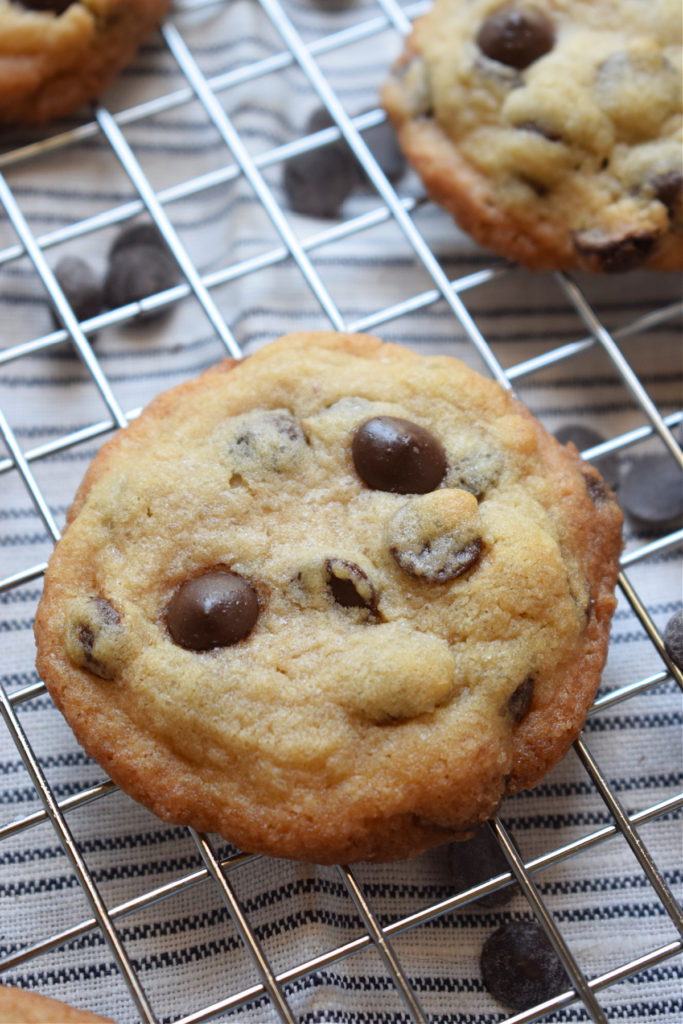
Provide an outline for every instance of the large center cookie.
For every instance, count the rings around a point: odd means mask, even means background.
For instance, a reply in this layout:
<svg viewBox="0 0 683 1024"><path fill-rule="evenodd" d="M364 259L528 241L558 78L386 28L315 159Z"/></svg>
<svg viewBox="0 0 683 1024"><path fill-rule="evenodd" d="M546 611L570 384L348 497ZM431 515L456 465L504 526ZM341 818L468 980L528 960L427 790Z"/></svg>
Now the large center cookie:
<svg viewBox="0 0 683 1024"><path fill-rule="evenodd" d="M580 267L593 271L624 271L640 266L669 270L683 267L683 137L681 0L474 0L437 0L428 14L418 20L383 97L404 149L430 191L480 243L532 267Z"/></svg>
<svg viewBox="0 0 683 1024"><path fill-rule="evenodd" d="M564 753L580 729L597 687L605 655L620 543L621 514L597 472L551 438L514 398L452 357L425 357L367 336L323 333L286 336L239 363L229 362L159 397L98 454L77 495L64 535L51 558L36 622L39 671L84 746L123 788L164 818L220 833L243 849L321 862L400 858L462 835L496 810L503 795L534 784Z"/></svg>

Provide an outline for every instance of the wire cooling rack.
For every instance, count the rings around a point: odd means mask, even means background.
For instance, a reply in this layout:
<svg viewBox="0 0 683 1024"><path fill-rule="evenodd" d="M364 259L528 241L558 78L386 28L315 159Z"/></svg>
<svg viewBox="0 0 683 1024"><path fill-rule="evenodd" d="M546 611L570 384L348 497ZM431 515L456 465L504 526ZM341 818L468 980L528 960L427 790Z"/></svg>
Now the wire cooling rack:
<svg viewBox="0 0 683 1024"><path fill-rule="evenodd" d="M599 429L604 439L583 456L618 459L622 470L641 454L667 453L681 468L680 284L670 274L603 278L527 273L476 249L430 201L410 173L392 188L364 142L363 130L383 122L377 90L421 6L363 0L342 6L309 0L177 3L166 23L88 121L53 126L44 133L0 139L0 306L0 544L2 817L0 821L0 979L127 1022L228 1020L305 1022L607 1020L681 1021L681 825L681 673L666 655L661 631L681 599L680 531L646 535L627 523L617 611L604 681L583 735L562 764L533 792L508 800L490 826L510 869L460 892L442 849L398 865L320 868L246 855L215 838L163 825L127 798L82 754L34 672L31 624L45 564L76 486L99 444L158 392L229 354L238 356L290 329L326 328L370 331L425 351L453 352L516 392L552 430L570 421ZM55 260L67 250L100 266L115 231L141 215L155 222L179 266L179 282L159 294L79 323L54 277ZM512 1016L484 990L478 963L482 942L502 921L537 916L568 970L567 992ZM349 198L335 221L315 221L290 211L281 169L288 158L336 139L342 132L364 170L368 183ZM517 882L516 896L500 910L483 909L476 899ZM322 103L335 126L306 135L306 115ZM140 311L161 314L152 325L140 323Z"/></svg>

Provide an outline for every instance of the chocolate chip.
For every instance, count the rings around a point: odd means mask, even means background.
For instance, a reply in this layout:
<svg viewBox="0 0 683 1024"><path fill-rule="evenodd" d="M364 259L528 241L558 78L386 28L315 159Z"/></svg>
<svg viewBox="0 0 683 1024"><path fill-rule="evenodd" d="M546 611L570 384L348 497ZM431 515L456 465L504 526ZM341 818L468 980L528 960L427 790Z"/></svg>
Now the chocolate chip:
<svg viewBox="0 0 683 1024"><path fill-rule="evenodd" d="M514 920L504 924L489 936L484 944L480 959L480 964L484 983L489 992L504 1005L515 1011L522 1011L557 995L571 986L565 970L549 939L540 925L533 921Z"/></svg>
<svg viewBox="0 0 683 1024"><path fill-rule="evenodd" d="M30 10L37 11L53 12L58 15L62 14L75 0L20 0L20 5Z"/></svg>
<svg viewBox="0 0 683 1024"><path fill-rule="evenodd" d="M681 221L683 217L683 173L679 171L671 171L666 173L658 174L653 178L651 183L655 196L668 210L669 216L672 221Z"/></svg>
<svg viewBox="0 0 683 1024"><path fill-rule="evenodd" d="M547 127L543 126L540 122L533 120L528 120L516 124L515 127L521 130L525 130L533 133L553 142L561 141L562 137L559 133Z"/></svg>
<svg viewBox="0 0 683 1024"><path fill-rule="evenodd" d="M80 321L87 320L95 316L102 310L104 303L104 294L103 287L89 264L78 256L66 255L61 258L55 267L54 272L56 278L76 317Z"/></svg>
<svg viewBox="0 0 683 1024"><path fill-rule="evenodd" d="M78 598L71 602L66 618L65 643L68 654L74 663L103 679L113 679L124 652L126 639L121 628L121 618L119 613L109 600L101 596Z"/></svg>
<svg viewBox="0 0 683 1024"><path fill-rule="evenodd" d="M344 608L360 607L375 612L377 605L377 597L375 589L367 573L354 562L339 558L328 558L325 563L327 586L335 601Z"/></svg>
<svg viewBox="0 0 683 1024"><path fill-rule="evenodd" d="M675 663L677 667L683 670L683 610L679 610L668 621L663 634L663 640L665 648L671 660Z"/></svg>
<svg viewBox="0 0 683 1024"><path fill-rule="evenodd" d="M119 231L114 240L109 250L110 259L118 252L126 248L151 245L159 248L165 251L166 247L164 240L155 225L146 221L131 224Z"/></svg>
<svg viewBox="0 0 683 1024"><path fill-rule="evenodd" d="M442 480L447 468L446 455L440 442L428 431L420 425L401 418L386 416L381 416L366 421L355 431L352 443L352 453L355 467L360 477L372 489L404 494L421 494L435 489Z"/></svg>
<svg viewBox="0 0 683 1024"><path fill-rule="evenodd" d="M523 69L552 49L554 42L554 30L551 22L541 11L529 9L525 10L512 5L506 5L495 12L484 21L476 37L477 43L484 54L490 58L517 69Z"/></svg>
<svg viewBox="0 0 683 1024"><path fill-rule="evenodd" d="M509 865L497 841L487 825L479 826L470 840L450 844L448 848L449 867L457 890L462 891L473 887L491 878L509 871ZM517 884L511 884L480 897L475 902L476 907L493 908L507 904L518 890Z"/></svg>
<svg viewBox="0 0 683 1024"><path fill-rule="evenodd" d="M535 682L533 676L527 676L519 685L515 690L509 699L507 705L508 710L515 724L518 724L525 716L529 710L533 698Z"/></svg>
<svg viewBox="0 0 683 1024"><path fill-rule="evenodd" d="M359 166L345 140L340 138L321 147L295 155L286 161L283 172L283 184L291 209L299 213L314 217L331 219L339 216L343 202L359 183Z"/></svg>
<svg viewBox="0 0 683 1024"><path fill-rule="evenodd" d="M683 524L683 474L671 455L663 453L643 456L634 460L621 482L620 501L622 507L635 529L641 532L661 535L680 528Z"/></svg>
<svg viewBox="0 0 683 1024"><path fill-rule="evenodd" d="M385 120L379 124L363 130L360 133L374 158L390 182L397 182L405 172L407 164L403 153L399 146L394 128L389 121ZM310 115L306 127L307 134L321 131L336 124L326 107L319 107ZM359 185L365 183L368 179L360 165L356 162L356 167Z"/></svg>
<svg viewBox="0 0 683 1024"><path fill-rule="evenodd" d="M105 284L105 297L110 309L137 302L170 288L177 283L179 276L177 265L167 250L158 244L121 245L113 251L110 258ZM138 323L148 323L168 313L168 306L139 313L135 318Z"/></svg>
<svg viewBox="0 0 683 1024"><path fill-rule="evenodd" d="M605 439L599 432L582 424L574 423L569 423L562 426L555 431L555 437L562 444L573 443L580 453L588 449L603 443ZM612 488L617 488L620 477L620 459L617 453L613 452L591 460L591 464L597 468L606 484ZM600 482L591 477L586 477L586 483L590 493L592 486L598 487ZM605 490L603 486L602 491L604 501Z"/></svg>
<svg viewBox="0 0 683 1024"><path fill-rule="evenodd" d="M287 411L278 409L273 410L255 409L231 420L228 425L227 450L230 455L231 469L246 481L271 473L294 473L299 469L309 447L301 423Z"/></svg>
<svg viewBox="0 0 683 1024"><path fill-rule="evenodd" d="M440 537L426 543L420 551L391 547L390 552L400 568L411 576L430 582L445 582L453 580L462 575L476 564L483 548L483 539L478 538L462 547L448 533Z"/></svg>
<svg viewBox="0 0 683 1024"><path fill-rule="evenodd" d="M573 243L578 253L596 263L598 269L608 273L622 273L639 267L646 261L655 246L656 240L655 236L645 233L634 233L623 236L615 236L607 234L598 228L576 233Z"/></svg>
<svg viewBox="0 0 683 1024"><path fill-rule="evenodd" d="M248 636L255 624L259 613L259 601L256 591L248 581L240 575L226 570L215 569L193 578L180 585L171 598L165 613L167 628L172 638L178 645L194 651L202 651L232 645Z"/></svg>

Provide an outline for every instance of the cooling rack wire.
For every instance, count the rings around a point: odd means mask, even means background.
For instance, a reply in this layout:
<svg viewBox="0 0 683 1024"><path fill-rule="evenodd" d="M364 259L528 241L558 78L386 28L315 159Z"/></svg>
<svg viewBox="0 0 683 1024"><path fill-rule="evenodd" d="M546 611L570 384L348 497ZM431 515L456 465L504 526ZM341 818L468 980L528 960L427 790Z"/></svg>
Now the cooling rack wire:
<svg viewBox="0 0 683 1024"><path fill-rule="evenodd" d="M361 133L384 120L377 89L421 6L369 0L338 6L304 0L181 2L89 121L63 123L41 134L1 138L0 336L0 571L2 816L0 820L0 978L126 1022L429 1022L682 1020L681 953L681 674L663 649L662 628L681 601L680 530L644 535L627 522L617 611L603 684L583 734L563 763L533 792L508 800L490 826L510 869L461 892L453 883L443 850L397 865L319 868L245 855L214 837L164 825L126 798L81 752L34 671L31 623L46 562L79 479L100 443L160 390L186 379L226 354L238 356L288 330L326 328L373 332L425 351L453 352L518 394L551 430L572 421L599 429L604 439L583 453L588 460L613 455L624 468L643 455L667 453L681 468L680 282L668 274L605 278L526 273L476 249L426 197L409 173L393 188L375 161ZM147 299L78 322L52 273L58 254L74 252L101 264L114 233L139 215L154 220L179 266L179 283ZM537 916L565 965L571 987L549 1001L512 1016L484 990L477 963L481 943L502 920ZM284 161L338 137L342 132L368 177L334 221L320 221L291 213L281 181ZM517 881L518 892L502 910L479 909L475 899ZM306 135L305 116L318 104L328 108L335 126ZM164 313L154 324L140 324L140 310Z"/></svg>

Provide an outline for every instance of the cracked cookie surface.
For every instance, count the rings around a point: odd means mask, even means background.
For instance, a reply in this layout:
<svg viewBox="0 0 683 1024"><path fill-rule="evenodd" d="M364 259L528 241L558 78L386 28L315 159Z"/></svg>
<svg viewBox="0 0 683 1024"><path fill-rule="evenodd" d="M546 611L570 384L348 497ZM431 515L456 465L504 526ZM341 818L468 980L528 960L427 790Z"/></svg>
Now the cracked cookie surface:
<svg viewBox="0 0 683 1024"><path fill-rule="evenodd" d="M71 114L84 104L100 96L135 54L142 43L159 24L169 5L168 0L28 0L0 0L0 124L42 122Z"/></svg>
<svg viewBox="0 0 683 1024"><path fill-rule="evenodd" d="M577 0L437 0L430 12L416 22L403 54L383 92L383 100L405 152L422 177L429 193L481 244L532 268L580 268L596 272L621 272L641 266L671 271L683 267L683 194L681 8L677 0L584 2Z"/></svg>
<svg viewBox="0 0 683 1024"><path fill-rule="evenodd" d="M221 834L245 850L322 862L399 859L464 835L494 812L505 794L532 785L562 757L578 733L597 688L606 650L621 539L621 513L596 471L554 440L514 398L452 357L425 357L368 336L330 333L288 335L237 364L230 360L161 396L102 448L84 479L48 568L36 622L39 672L80 741L121 787L165 819Z"/></svg>

